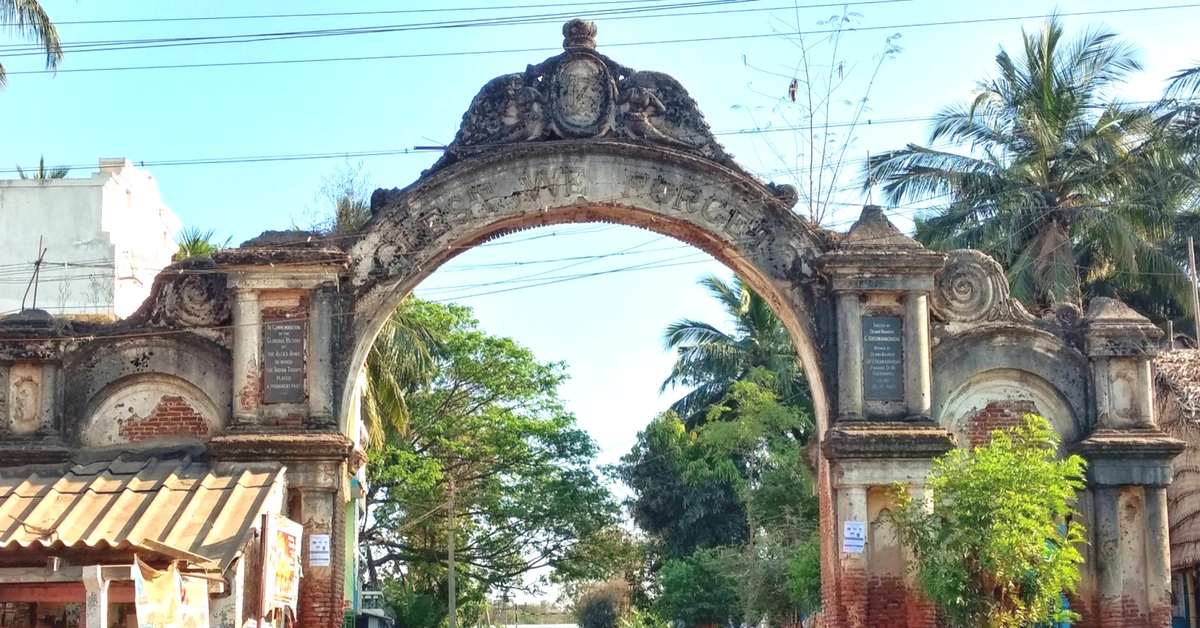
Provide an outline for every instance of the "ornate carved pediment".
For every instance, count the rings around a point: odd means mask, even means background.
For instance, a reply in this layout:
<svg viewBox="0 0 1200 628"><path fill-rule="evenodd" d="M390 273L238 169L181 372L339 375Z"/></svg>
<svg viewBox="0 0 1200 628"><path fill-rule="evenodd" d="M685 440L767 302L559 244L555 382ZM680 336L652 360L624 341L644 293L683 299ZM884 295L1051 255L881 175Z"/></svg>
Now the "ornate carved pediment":
<svg viewBox="0 0 1200 628"><path fill-rule="evenodd" d="M151 298L131 317L130 323L143 322L153 327L186 328L216 327L226 324L232 319L225 274L217 270L213 261L206 258L192 258L178 263L164 270L156 279Z"/></svg>
<svg viewBox="0 0 1200 628"><path fill-rule="evenodd" d="M595 51L595 23L573 20L564 25L564 52L537 65L528 66L525 72L498 77L487 83L474 99L455 138L432 170L437 170L475 152L511 144L552 140L615 138L648 142L691 152L733 168L735 164L714 137L698 106L679 82L660 72L641 72L630 69Z"/></svg>

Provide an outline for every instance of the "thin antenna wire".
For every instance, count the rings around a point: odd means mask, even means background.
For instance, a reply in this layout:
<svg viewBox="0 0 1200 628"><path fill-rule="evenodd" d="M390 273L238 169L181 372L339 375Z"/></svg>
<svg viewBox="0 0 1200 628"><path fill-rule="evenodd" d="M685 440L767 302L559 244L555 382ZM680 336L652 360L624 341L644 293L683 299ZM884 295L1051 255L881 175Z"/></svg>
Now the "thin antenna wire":
<svg viewBox="0 0 1200 628"><path fill-rule="evenodd" d="M39 281L41 267L44 261L45 254L48 249L42 247L43 237L39 235L38 251L38 255L34 263L34 271L26 290L22 300L21 311L26 309L25 305L26 299L29 295L31 288L33 293L32 305L32 309L36 309L37 290Z"/></svg>

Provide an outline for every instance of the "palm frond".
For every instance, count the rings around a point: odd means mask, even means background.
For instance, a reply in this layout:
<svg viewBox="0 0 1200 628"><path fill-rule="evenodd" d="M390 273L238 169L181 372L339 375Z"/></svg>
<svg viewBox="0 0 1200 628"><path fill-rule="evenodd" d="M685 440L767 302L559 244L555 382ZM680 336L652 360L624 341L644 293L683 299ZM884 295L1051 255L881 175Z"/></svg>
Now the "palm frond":
<svg viewBox="0 0 1200 628"><path fill-rule="evenodd" d="M46 12L36 0L0 0L0 24L17 36L39 43L44 49L47 69L56 70L63 56L62 46L56 28ZM7 77L2 65L0 65L0 89L7 85Z"/></svg>

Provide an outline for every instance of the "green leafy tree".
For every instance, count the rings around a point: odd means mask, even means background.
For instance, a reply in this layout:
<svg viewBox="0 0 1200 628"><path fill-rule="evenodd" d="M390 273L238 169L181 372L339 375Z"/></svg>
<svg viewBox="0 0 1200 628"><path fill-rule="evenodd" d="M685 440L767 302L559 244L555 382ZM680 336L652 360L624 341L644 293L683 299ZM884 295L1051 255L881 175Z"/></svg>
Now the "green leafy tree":
<svg viewBox="0 0 1200 628"><path fill-rule="evenodd" d="M183 228L176 236L177 251L172 255L172 261L180 261L193 257L211 257L214 253L227 247L231 238L222 243L214 241L214 230L193 226Z"/></svg>
<svg viewBox="0 0 1200 628"><path fill-rule="evenodd" d="M807 423L806 417L795 407L782 404L766 386L772 375L757 368L743 381L735 382L726 396L709 410L707 421L697 430L696 441L706 463L689 465L687 476L703 481L713 476L729 481L747 513L747 542L743 549L741 602L747 624L791 625L803 610L812 611L814 607L802 607L800 599L792 595L787 564L816 533L818 514L811 475L801 458L801 444L793 437L799 426Z"/></svg>
<svg viewBox="0 0 1200 628"><path fill-rule="evenodd" d="M573 613L577 625L581 628L617 628L629 609L628 596L628 586L624 581L617 580L603 583L592 587L575 601Z"/></svg>
<svg viewBox="0 0 1200 628"><path fill-rule="evenodd" d="M699 282L724 309L733 328L729 333L712 324L685 318L670 324L664 332L664 346L677 354L676 362L661 388L661 393L672 387L693 387L691 391L672 404L671 409L678 413L689 428L702 422L708 409L726 395L733 383L746 377L752 370L763 369L772 376L771 388L785 404L802 406L808 401L809 395L796 352L786 329L765 300L736 277L730 283L710 274ZM807 433L811 434L811 426L800 426Z"/></svg>
<svg viewBox="0 0 1200 628"><path fill-rule="evenodd" d="M434 372L427 384L406 390L407 420L403 429L388 429L383 444L369 451L367 509L361 531L368 581L397 583L387 590L408 591L405 598L391 598L394 608L407 599L414 612L426 608L424 600L438 601L435 611L445 618L449 513L454 513L460 620L466 625L478 617L490 593L525 588L524 575L543 568L569 568L584 542L615 524L616 507L591 465L598 450L563 407L556 390L565 379L562 365L540 363L531 352L510 339L488 335L466 307L436 304L411 298L404 302L400 316L438 341L429 346Z"/></svg>
<svg viewBox="0 0 1200 628"><path fill-rule="evenodd" d="M938 112L927 147L913 145L872 158L868 166L867 183L880 182L891 203L933 202L929 216L916 220L916 239L936 249L977 248L995 257L1007 271L1013 294L1023 302L1041 309L1099 294L1154 295L1184 303L1188 284L1167 244L1182 204L1192 197L1192 181L1179 173L1180 160L1161 139L1152 108L1132 108L1114 100L1113 89L1141 66L1134 48L1103 28L1092 29L1069 41L1059 19L1051 16L1039 32L1026 33L1018 56L1002 50L997 57L997 77L980 82L973 100ZM936 142L949 142L949 150L933 148Z"/></svg>
<svg viewBox="0 0 1200 628"><path fill-rule="evenodd" d="M613 472L634 494L628 505L633 522L651 537L657 546L653 552L664 559L686 558L697 549L739 545L745 541L747 532L745 509L730 481L711 474L703 480L696 476L685 477L689 466L704 456L696 445L695 440L674 411L667 411L654 419L638 436L637 442L616 467Z"/></svg>
<svg viewBox="0 0 1200 628"><path fill-rule="evenodd" d="M1075 591L1083 558L1076 547L1085 542L1083 526L1072 519L1075 494L1083 488L1084 460L1076 455L1059 458L1059 439L1046 419L1029 415L1021 428L994 432L990 444L969 450L958 449L935 461L928 483L928 504L913 500L901 485L894 488L892 496L899 504L893 515L900 540L912 553L917 582L955 628L1027 628L1072 620L1075 616L1061 605L1062 594Z"/></svg>
<svg viewBox="0 0 1200 628"><path fill-rule="evenodd" d="M45 164L44 156L41 156L36 170L31 173L27 173L20 165L15 166L20 179L33 179L37 180L44 179L65 179L69 173L70 168L62 166L47 168ZM2 75L2 69L0 69L0 75Z"/></svg>
<svg viewBox="0 0 1200 628"><path fill-rule="evenodd" d="M736 619L741 605L739 597L742 587L739 577L739 557L735 552L719 549L702 549L683 559L672 559L665 564L658 575L658 583L662 591L656 603L658 614L674 619L676 624L690 627L723 626Z"/></svg>
<svg viewBox="0 0 1200 628"><path fill-rule="evenodd" d="M47 70L55 70L63 57L61 43L56 28L48 15L36 0L0 0L0 26L24 39L33 41L42 46L45 54ZM4 66L0 63L0 90L7 86L7 76Z"/></svg>

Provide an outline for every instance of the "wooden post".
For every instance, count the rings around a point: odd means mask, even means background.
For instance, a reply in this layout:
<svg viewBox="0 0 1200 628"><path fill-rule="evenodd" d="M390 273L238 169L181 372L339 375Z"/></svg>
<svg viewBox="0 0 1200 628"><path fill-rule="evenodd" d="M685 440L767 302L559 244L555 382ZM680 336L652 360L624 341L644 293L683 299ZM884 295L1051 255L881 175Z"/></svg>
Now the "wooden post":
<svg viewBox="0 0 1200 628"><path fill-rule="evenodd" d="M456 628L456 597L455 532L455 483L452 474L449 479L448 537L448 591L449 595L448 606L448 628Z"/></svg>
<svg viewBox="0 0 1200 628"><path fill-rule="evenodd" d="M1185 572L1185 593L1188 606L1187 611L1189 620L1190 628L1198 628L1197 607L1195 597L1195 572L1190 569Z"/></svg>
<svg viewBox="0 0 1200 628"><path fill-rule="evenodd" d="M1189 235L1188 240L1189 270L1192 293L1193 318L1196 338L1200 338L1200 290L1197 283L1197 273L1193 237Z"/></svg>
<svg viewBox="0 0 1200 628"><path fill-rule="evenodd" d="M260 628L267 614L267 590L268 558L267 553L269 545L267 534L269 515L265 513L261 516L259 540L260 556L259 583L259 596L257 608L256 626Z"/></svg>

